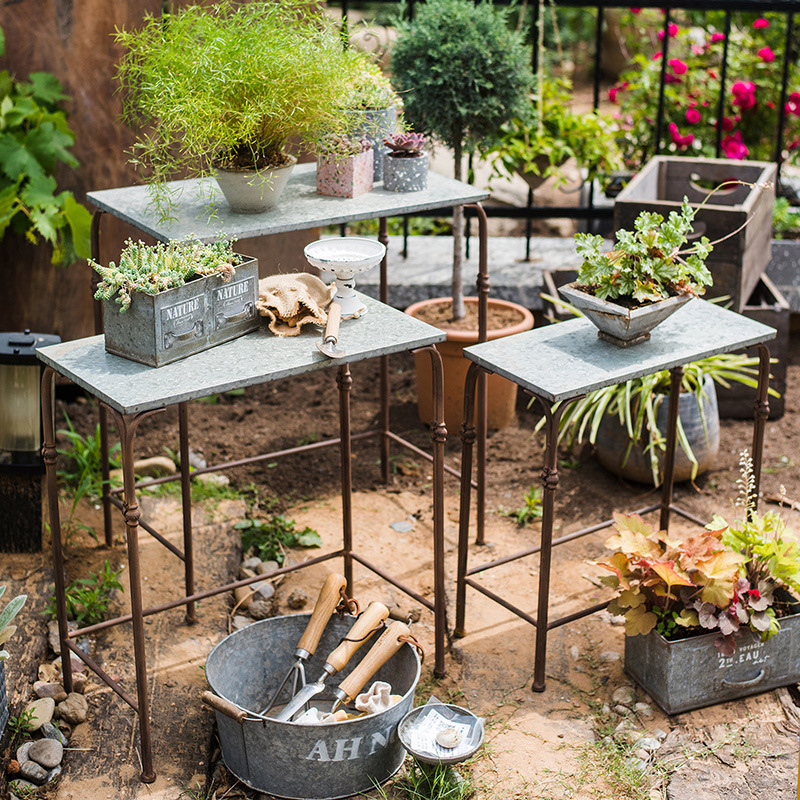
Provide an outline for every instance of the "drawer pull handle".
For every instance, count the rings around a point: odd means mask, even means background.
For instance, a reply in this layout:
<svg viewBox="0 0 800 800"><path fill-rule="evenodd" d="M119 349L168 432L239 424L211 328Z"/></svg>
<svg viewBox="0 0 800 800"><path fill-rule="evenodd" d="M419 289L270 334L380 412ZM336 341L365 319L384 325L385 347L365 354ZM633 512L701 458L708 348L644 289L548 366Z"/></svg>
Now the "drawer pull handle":
<svg viewBox="0 0 800 800"><path fill-rule="evenodd" d="M758 674L752 679L741 681L732 681L725 678L722 679L722 683L727 686L737 688L744 688L756 685L766 677L766 670L762 668Z"/></svg>

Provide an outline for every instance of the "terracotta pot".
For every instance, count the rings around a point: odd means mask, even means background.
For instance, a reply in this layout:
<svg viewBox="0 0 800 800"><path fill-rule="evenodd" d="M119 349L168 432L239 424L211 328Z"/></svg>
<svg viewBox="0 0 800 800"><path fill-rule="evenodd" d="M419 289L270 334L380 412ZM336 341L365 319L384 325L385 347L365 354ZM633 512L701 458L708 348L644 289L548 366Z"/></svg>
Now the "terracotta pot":
<svg viewBox="0 0 800 800"><path fill-rule="evenodd" d="M447 330L447 341L436 345L442 356L444 368L444 391L445 425L450 435L459 434L463 417L463 394L467 370L472 362L462 355L463 348L478 343L478 330ZM511 424L515 418L517 385L497 375L488 375L488 428L497 430ZM431 392L431 371L429 358L424 354L415 355L416 365L419 416L421 421L428 424L433 420L433 408ZM529 330L534 326L533 316L529 310L517 304L497 299L489 299L489 307L512 309L518 312L520 321L516 324L487 332L489 340L495 339ZM440 297L418 302L406 309L406 313L419 318L421 309L427 306L451 302L449 298ZM478 297L466 297L465 304L477 304Z"/></svg>

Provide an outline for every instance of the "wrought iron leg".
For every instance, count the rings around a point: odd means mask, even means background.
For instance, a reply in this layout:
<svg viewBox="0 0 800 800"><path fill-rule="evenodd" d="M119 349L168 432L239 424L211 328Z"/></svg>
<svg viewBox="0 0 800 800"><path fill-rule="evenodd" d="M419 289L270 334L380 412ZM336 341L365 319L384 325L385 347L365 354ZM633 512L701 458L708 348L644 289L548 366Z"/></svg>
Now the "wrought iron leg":
<svg viewBox="0 0 800 800"><path fill-rule="evenodd" d="M462 448L459 525L456 600L456 618L454 636L460 638L466 635L465 627L466 581L468 562L470 508L471 493L472 456L476 433L474 422L475 397L477 380L482 370L477 364L471 363L467 373L464 394L464 415L461 430Z"/></svg>
<svg viewBox="0 0 800 800"><path fill-rule="evenodd" d="M185 592L187 597L192 596L195 588L194 575L192 512L191 486L189 454L188 404L182 401L178 405L179 419L180 463L183 527L184 564L185 578ZM197 622L195 603L190 601L186 606L185 620L188 625Z"/></svg>
<svg viewBox="0 0 800 800"><path fill-rule="evenodd" d="M770 355L768 346L764 344L758 344L759 362L759 374L757 396L754 409L754 426L752 450L754 487L753 503L748 510L748 516L756 513L758 504L763 454L763 447L766 421L769 415L768 391L769 387Z"/></svg>
<svg viewBox="0 0 800 800"><path fill-rule="evenodd" d="M136 429L143 418L155 412L149 411L129 416L121 414L113 409L109 409L119 430L122 456L124 517L127 531L128 564L135 664L142 768L140 779L145 783L151 783L155 781L149 711L145 642L138 535L141 513L137 503L135 491L134 458L134 444Z"/></svg>
<svg viewBox="0 0 800 800"><path fill-rule="evenodd" d="M390 476L390 442L389 433L390 429L389 408L390 389L389 370L389 357L385 355L380 357L380 427L381 431L380 442L380 464L382 481L388 484ZM388 255L385 255L380 264L380 299L382 303L388 304L388 278L387 273ZM386 217L380 217L378 239L388 250L389 239L388 234L388 221Z"/></svg>
<svg viewBox="0 0 800 800"><path fill-rule="evenodd" d="M41 403L44 439L42 452L45 468L54 578L57 620L61 645L63 685L67 692L73 692L73 680L71 662L66 644L68 633L68 626L65 593L65 583L56 469L57 462L53 402L53 384L55 372L51 367L45 367L42 374L41 385Z"/></svg>
<svg viewBox="0 0 800 800"><path fill-rule="evenodd" d="M538 599L536 619L535 659L532 691L543 692L545 688L546 653L549 615L549 587L551 566L555 495L559 480L558 471L558 434L560 418L569 404L563 403L554 409L539 397L546 418L545 433L546 440L545 457L541 480L543 488L542 499L542 515Z"/></svg>
<svg viewBox="0 0 800 800"><path fill-rule="evenodd" d="M678 439L677 432L681 384L684 372L683 366L676 366L669 371L671 375L668 414L666 447L664 459L664 469L661 506L659 528L668 532L674 488L674 472L675 458Z"/></svg>
<svg viewBox="0 0 800 800"><path fill-rule="evenodd" d="M352 506L352 455L350 420L350 395L353 383L349 365L345 364L338 369L337 378L337 384L339 391L340 439L342 505L343 541L344 557L344 572L349 593L353 591L353 560L352 555L353 545Z"/></svg>

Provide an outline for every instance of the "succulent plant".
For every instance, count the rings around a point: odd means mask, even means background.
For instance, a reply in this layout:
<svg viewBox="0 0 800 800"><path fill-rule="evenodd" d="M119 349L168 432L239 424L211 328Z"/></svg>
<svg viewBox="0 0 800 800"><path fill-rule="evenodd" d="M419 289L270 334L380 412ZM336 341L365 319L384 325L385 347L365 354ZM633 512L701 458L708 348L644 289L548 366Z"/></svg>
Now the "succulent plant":
<svg viewBox="0 0 800 800"><path fill-rule="evenodd" d="M0 645L3 645L15 632L17 628L10 624L13 619L19 612L26 600L27 595L19 595L11 600L6 607L0 614ZM8 653L5 649L0 649L0 660L8 659ZM2 585L0 588L0 598L5 591L6 586Z"/></svg>
<svg viewBox="0 0 800 800"><path fill-rule="evenodd" d="M396 157L416 157L422 154L426 142L426 138L424 134L410 132L405 133L398 133L383 139L383 143L393 151L392 154Z"/></svg>
<svg viewBox="0 0 800 800"><path fill-rule="evenodd" d="M318 141L317 148L319 155L334 160L341 160L353 155L358 155L367 151L373 146L368 138L363 136L357 138L341 134L327 134Z"/></svg>

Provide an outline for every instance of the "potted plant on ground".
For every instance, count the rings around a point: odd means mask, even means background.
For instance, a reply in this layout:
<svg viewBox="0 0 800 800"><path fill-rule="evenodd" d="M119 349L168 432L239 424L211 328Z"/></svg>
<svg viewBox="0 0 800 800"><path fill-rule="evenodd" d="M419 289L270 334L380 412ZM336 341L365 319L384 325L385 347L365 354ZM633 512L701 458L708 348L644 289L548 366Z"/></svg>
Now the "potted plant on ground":
<svg viewBox="0 0 800 800"><path fill-rule="evenodd" d="M468 0L431 0L418 9L413 20L398 24L398 39L392 51L393 80L404 101L404 119L411 129L435 139L454 151L454 178L461 180L463 155L467 152L488 150L501 124L521 111L526 103L532 80L529 51L523 44L523 33L509 29L506 11L487 3ZM463 210L457 206L453 218L454 247L451 298L436 298L410 307L406 312L447 329L448 342L437 345L445 360L446 427L457 430L463 417L463 374L468 365L461 355L462 348L477 341L477 298L464 299L462 278ZM533 316L521 306L490 301L489 339L527 329L533 326ZM497 399L497 410L489 409L489 425L498 428L512 420L517 387L499 378L489 389L490 404ZM431 365L419 362L416 379L424 384ZM502 309L500 324L492 320L492 306ZM426 422L433 418L421 403L419 416ZM430 393L419 391L420 403Z"/></svg>
<svg viewBox="0 0 800 800"><path fill-rule="evenodd" d="M255 307L258 289L258 265L256 260L233 253L232 242L220 239L210 244L188 239L149 246L128 240L117 265L113 261L106 267L89 260L101 278L94 298L103 300L105 349L109 352L152 366L167 364L254 330L259 324Z"/></svg>
<svg viewBox="0 0 800 800"><path fill-rule="evenodd" d="M328 134L320 139L317 147L318 155L316 175L316 185L317 193L323 195L353 198L373 190L373 164L374 152L372 144L366 136L354 138L344 134Z"/></svg>
<svg viewBox="0 0 800 800"><path fill-rule="evenodd" d="M1 738L9 717L9 707L6 693L4 661L9 657L9 653L2 647L5 643L15 632L17 628L11 623L26 601L26 595L19 595L11 600L0 614L0 738ZM7 587L3 584L0 588L0 598L4 593Z"/></svg>
<svg viewBox="0 0 800 800"><path fill-rule="evenodd" d="M740 485L746 502L741 514L730 525L717 515L705 529L681 538L656 529L638 515L615 515L615 533L605 544L615 555L599 564L612 572L600 580L616 591L608 611L626 617L625 669L667 713L675 713L797 682L800 673L791 644L800 627L800 552L778 512L771 511L759 516L752 509L752 462L746 452L741 459L743 475Z"/></svg>
<svg viewBox="0 0 800 800"><path fill-rule="evenodd" d="M141 130L131 161L143 169L156 206L167 218L176 190L165 182L176 177L205 177L215 173L234 211L252 213L272 207L295 159L285 151L290 137L313 140L325 132L344 132L348 121L342 109L354 81L357 53L343 46L337 26L325 17L318 5L297 0L237 4L227 0L213 6L188 6L165 16L147 16L141 29L117 32L116 42L126 49L117 73L125 95L125 119ZM230 196L230 178L241 178L243 197Z"/></svg>
<svg viewBox="0 0 800 800"><path fill-rule="evenodd" d="M384 187L385 191L402 192L423 191L427 186L428 156L424 149L426 138L423 134L411 132L394 134L382 141L390 149L384 160L384 170L383 175Z"/></svg>

